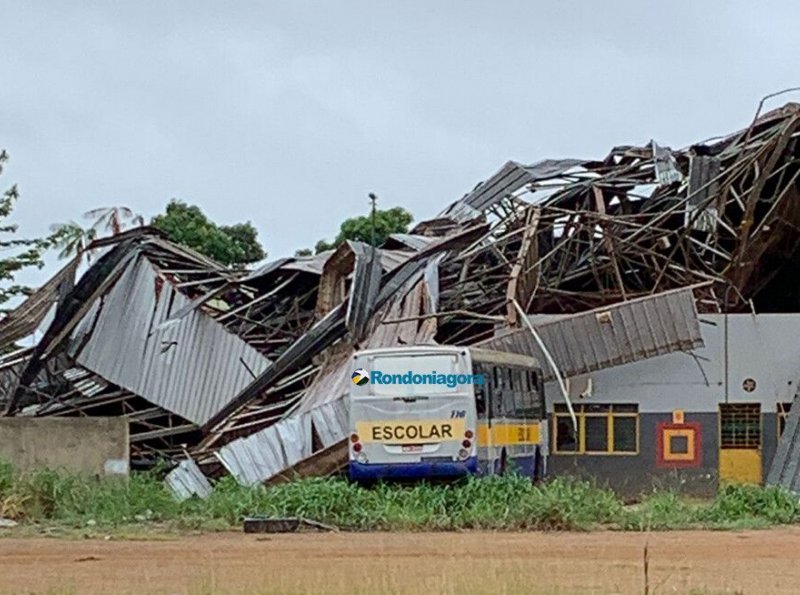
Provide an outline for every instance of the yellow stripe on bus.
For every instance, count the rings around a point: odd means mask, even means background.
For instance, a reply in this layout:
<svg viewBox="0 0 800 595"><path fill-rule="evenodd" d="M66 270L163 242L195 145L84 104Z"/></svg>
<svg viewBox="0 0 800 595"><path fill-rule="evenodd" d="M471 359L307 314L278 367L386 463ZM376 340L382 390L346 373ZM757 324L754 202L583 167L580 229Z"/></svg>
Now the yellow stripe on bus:
<svg viewBox="0 0 800 595"><path fill-rule="evenodd" d="M464 419L447 419L443 420L384 421L356 422L356 433L361 441L365 443L372 442L399 444L412 444L437 443L452 440L462 441L466 428Z"/></svg>
<svg viewBox="0 0 800 595"><path fill-rule="evenodd" d="M491 429L491 443L490 440L490 429L486 423L482 423L478 425L478 446L500 446L530 444L539 444L541 437L540 426L538 422L533 423L493 423Z"/></svg>

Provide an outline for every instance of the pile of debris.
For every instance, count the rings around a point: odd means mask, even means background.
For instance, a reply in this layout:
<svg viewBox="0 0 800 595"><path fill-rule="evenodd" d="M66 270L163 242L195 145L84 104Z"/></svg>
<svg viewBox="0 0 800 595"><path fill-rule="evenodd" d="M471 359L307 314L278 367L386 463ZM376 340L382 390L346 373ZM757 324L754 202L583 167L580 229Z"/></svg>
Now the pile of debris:
<svg viewBox="0 0 800 595"><path fill-rule="evenodd" d="M528 325L533 320L557 370L568 376L701 345L697 312L800 311L800 293L794 279L800 265L799 105L789 104L754 120L750 127L729 136L674 151L656 144L615 147L603 161L568 159L543 161L530 166L510 162L434 219L418 224L410 234L395 234L379 249L353 241L315 257L281 259L251 273L234 273L145 229L104 241L107 251L73 287L75 262L0 324L0 343L6 346L40 325L49 311L55 314L37 346L0 360L0 387L8 415L129 415L133 453L145 464L163 456L181 462L167 478L178 495L206 494L210 479L229 473L245 484L283 480L296 474L324 474L336 470L346 459L348 360L357 349L405 344L478 344L542 356ZM561 315L538 324L538 314Z"/></svg>

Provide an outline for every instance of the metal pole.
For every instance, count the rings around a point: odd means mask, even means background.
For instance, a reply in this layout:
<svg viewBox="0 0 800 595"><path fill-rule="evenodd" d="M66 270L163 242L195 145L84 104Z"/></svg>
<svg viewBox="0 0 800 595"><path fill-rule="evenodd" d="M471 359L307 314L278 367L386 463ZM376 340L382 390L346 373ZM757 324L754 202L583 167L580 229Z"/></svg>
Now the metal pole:
<svg viewBox="0 0 800 595"><path fill-rule="evenodd" d="M371 202L371 244L373 247L376 245L375 232L376 212L376 208L377 196L373 193L369 193L369 197Z"/></svg>
<svg viewBox="0 0 800 595"><path fill-rule="evenodd" d="M567 406L571 419L576 437L578 433L578 428L577 419L562 375L554 359L542 340L540 336L528 319L524 311L516 299L513 299L512 302L526 326L533 336L544 355L554 374Z"/></svg>

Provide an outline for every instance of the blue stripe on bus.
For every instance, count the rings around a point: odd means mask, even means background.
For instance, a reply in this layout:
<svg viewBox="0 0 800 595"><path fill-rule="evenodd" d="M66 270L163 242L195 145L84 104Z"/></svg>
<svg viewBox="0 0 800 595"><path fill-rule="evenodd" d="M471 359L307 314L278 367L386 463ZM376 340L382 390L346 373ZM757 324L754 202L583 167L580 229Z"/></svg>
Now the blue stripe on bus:
<svg viewBox="0 0 800 595"><path fill-rule="evenodd" d="M364 479L412 479L436 477L457 477L476 473L478 469L478 457L472 457L460 462L453 461L449 462L444 461L430 462L382 464L359 463L355 461L349 461L349 472L350 478L355 480Z"/></svg>

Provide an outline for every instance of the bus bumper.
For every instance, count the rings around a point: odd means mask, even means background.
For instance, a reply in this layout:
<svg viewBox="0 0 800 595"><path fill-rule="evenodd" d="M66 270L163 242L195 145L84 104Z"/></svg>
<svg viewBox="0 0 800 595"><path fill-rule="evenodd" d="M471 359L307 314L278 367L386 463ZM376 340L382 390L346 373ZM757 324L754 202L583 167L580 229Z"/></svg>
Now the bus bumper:
<svg viewBox="0 0 800 595"><path fill-rule="evenodd" d="M478 473L478 461L477 456L460 461L444 461L409 463L380 464L362 463L354 461L349 461L349 477L354 480L381 479L413 479L453 477L458 477Z"/></svg>

